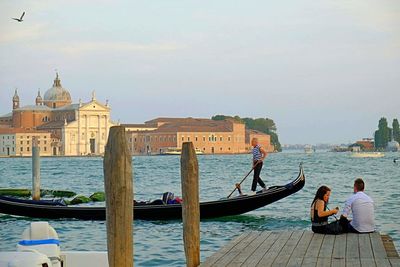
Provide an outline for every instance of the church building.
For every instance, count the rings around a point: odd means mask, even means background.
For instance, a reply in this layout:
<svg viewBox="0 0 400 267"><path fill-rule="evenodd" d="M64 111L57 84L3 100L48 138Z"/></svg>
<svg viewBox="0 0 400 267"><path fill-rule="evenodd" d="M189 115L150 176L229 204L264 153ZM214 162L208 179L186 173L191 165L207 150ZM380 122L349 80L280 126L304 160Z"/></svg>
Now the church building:
<svg viewBox="0 0 400 267"><path fill-rule="evenodd" d="M104 104L97 100L93 91L91 100L87 102L72 103L71 95L68 90L62 87L58 72L52 87L46 91L42 99L40 91L39 91L34 105L21 106L17 90L16 89L12 101L12 105L13 109L11 113L0 116L0 129L8 128L12 128L14 132L34 131L43 132L49 132L51 135L51 155L77 156L84 155L99 155L104 153L104 148L106 144L110 127L114 125L110 117L110 108L107 100Z"/></svg>

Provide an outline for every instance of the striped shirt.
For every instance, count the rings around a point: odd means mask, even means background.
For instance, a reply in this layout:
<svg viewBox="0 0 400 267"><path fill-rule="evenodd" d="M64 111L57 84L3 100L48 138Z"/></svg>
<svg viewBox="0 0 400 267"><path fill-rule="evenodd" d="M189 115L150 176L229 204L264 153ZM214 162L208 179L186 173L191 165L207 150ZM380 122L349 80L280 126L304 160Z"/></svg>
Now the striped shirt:
<svg viewBox="0 0 400 267"><path fill-rule="evenodd" d="M257 161L261 159L262 158L262 154L260 150L261 146L260 148L260 145L255 145L257 146L253 147L252 151L253 157L253 161Z"/></svg>

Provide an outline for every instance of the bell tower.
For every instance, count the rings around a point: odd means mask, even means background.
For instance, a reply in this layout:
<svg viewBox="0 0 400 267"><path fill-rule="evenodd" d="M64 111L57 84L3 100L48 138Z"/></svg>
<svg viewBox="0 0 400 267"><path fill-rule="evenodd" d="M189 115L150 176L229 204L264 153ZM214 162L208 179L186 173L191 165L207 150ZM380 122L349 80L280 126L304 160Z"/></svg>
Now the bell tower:
<svg viewBox="0 0 400 267"><path fill-rule="evenodd" d="M36 105L42 105L43 101L43 100L40 93L40 88L38 91L38 94L35 101Z"/></svg>
<svg viewBox="0 0 400 267"><path fill-rule="evenodd" d="M12 100L13 102L13 110L19 108L20 106L20 102L19 97L17 91L17 89L15 89L15 92Z"/></svg>

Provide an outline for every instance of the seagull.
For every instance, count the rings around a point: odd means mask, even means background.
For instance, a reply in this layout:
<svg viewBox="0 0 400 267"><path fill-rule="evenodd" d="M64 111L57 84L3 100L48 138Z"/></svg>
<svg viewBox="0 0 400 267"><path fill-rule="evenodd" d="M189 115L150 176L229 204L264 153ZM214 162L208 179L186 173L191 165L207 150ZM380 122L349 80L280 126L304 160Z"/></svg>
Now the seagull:
<svg viewBox="0 0 400 267"><path fill-rule="evenodd" d="M11 19L15 20L19 22L22 22L23 20L23 18L25 14L25 12L23 12L20 18L13 18Z"/></svg>

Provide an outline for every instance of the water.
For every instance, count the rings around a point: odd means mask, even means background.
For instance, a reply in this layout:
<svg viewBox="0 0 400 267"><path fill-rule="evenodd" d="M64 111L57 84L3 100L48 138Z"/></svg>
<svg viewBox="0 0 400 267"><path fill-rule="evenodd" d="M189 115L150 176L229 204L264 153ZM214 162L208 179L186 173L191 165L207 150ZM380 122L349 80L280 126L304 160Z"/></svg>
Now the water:
<svg viewBox="0 0 400 267"><path fill-rule="evenodd" d="M309 229L309 206L317 188L324 183L333 189L330 200L332 208L336 206L342 207L345 200L352 192L352 182L357 177L363 177L366 182L366 191L376 202L376 223L379 231L390 234L394 238L396 246L400 249L400 203L399 199L400 163L395 164L392 160L400 155L388 152L384 158L351 158L347 153L316 153L308 155L294 152L286 152L269 155L261 175L268 185L278 185L287 183L297 176L299 163L303 161L306 178L306 185L301 191L291 196L258 210L239 216L201 221L201 260L205 259L234 237L246 231L255 230L278 230ZM138 220L134 222L135 262L136 266L184 266L184 255L182 237L182 223L178 221L144 221ZM71 190L87 196L96 191L104 191L102 163L102 158L41 158L42 169L41 173L42 188ZM135 198L145 200L160 198L161 192L170 191L181 196L179 160L179 156L152 156L150 157L134 157L133 161ZM250 168L250 155L199 155L201 200L212 200L228 195L236 181L240 181ZM63 250L106 250L106 234L104 221L52 220L48 221L59 233ZM0 187L17 188L26 188L31 186L31 158L15 158L11 159L1 158L0 163ZM0 215L0 251L6 250L13 251L21 233L33 219ZM251 177L242 186L247 192L250 187Z"/></svg>

